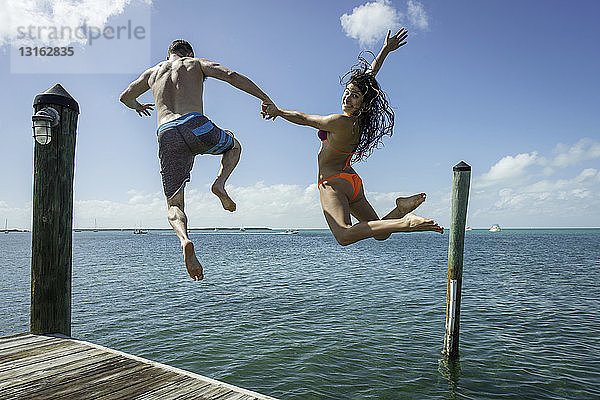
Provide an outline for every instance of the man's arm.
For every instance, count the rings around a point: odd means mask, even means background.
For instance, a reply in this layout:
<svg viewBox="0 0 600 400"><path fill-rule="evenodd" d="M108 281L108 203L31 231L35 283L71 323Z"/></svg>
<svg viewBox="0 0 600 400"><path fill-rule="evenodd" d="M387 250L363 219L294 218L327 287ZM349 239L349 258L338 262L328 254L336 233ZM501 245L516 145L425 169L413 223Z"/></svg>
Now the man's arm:
<svg viewBox="0 0 600 400"><path fill-rule="evenodd" d="M393 51L406 44L406 40L408 33L405 28L401 28L395 35L390 37L391 30L388 31L384 44L380 52L375 59L371 65L369 72L375 77L388 54Z"/></svg>
<svg viewBox="0 0 600 400"><path fill-rule="evenodd" d="M273 104L270 98L253 82L248 78L217 63L204 59L200 59L200 65L205 76L215 78L226 82L239 89L256 97L265 103Z"/></svg>
<svg viewBox="0 0 600 400"><path fill-rule="evenodd" d="M142 74L138 79L131 83L128 87L120 96L120 101L128 107L137 111L140 116L147 115L145 116L150 116L150 112L155 104L142 104L137 101L137 98L145 92L150 89L148 82L152 70L150 69Z"/></svg>

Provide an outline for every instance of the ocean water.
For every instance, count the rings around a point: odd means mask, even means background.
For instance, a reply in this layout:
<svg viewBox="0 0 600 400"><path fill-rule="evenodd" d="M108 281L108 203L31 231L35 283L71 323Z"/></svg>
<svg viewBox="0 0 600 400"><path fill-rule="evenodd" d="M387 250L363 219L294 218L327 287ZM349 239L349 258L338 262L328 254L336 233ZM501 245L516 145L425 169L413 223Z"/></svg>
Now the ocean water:
<svg viewBox="0 0 600 400"><path fill-rule="evenodd" d="M496 233L475 230L466 232L460 328L460 359L448 364L440 357L444 333L448 234L397 234L385 242L366 240L347 247L338 246L328 231L302 231L297 235L192 232L191 237L205 269L205 280L197 283L188 278L174 233L155 230L146 235L133 235L129 232L76 232L73 237L72 336L191 371L283 399L600 399L600 229L563 230L506 230ZM30 233L0 234L0 336L26 331L29 325L30 257Z"/></svg>

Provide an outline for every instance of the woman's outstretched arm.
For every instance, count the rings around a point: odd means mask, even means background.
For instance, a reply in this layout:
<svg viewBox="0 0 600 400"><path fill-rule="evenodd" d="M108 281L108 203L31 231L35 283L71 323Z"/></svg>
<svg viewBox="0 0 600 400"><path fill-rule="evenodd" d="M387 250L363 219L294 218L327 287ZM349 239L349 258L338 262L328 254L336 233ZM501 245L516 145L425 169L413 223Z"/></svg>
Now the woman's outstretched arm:
<svg viewBox="0 0 600 400"><path fill-rule="evenodd" d="M388 54L393 51L406 44L406 40L408 33L405 28L401 28L395 35L391 36L391 30L388 31L384 44L380 52L375 59L371 65L369 72L374 76L377 74L383 63Z"/></svg>
<svg viewBox="0 0 600 400"><path fill-rule="evenodd" d="M274 119L279 116L290 122L300 125L308 126L327 131L338 131L353 125L352 124L352 120L347 116L339 114L333 114L324 116L320 115L311 115L300 112L281 109L272 104L263 103L261 113L265 119Z"/></svg>

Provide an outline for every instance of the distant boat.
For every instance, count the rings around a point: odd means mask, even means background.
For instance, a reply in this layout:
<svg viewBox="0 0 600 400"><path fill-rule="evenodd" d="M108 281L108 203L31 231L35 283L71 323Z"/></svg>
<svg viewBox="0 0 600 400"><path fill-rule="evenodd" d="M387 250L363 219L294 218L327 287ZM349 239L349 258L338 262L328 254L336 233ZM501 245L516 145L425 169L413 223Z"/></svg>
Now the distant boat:
<svg viewBox="0 0 600 400"><path fill-rule="evenodd" d="M218 231L218 228L215 227L214 230L215 232Z"/></svg>
<svg viewBox="0 0 600 400"><path fill-rule="evenodd" d="M467 231L471 231L473 229L469 226L468 226L464 229Z"/></svg>
<svg viewBox="0 0 600 400"><path fill-rule="evenodd" d="M297 230L287 229L289 230L284 231L284 234L297 234L300 232Z"/></svg>
<svg viewBox="0 0 600 400"><path fill-rule="evenodd" d="M4 233L6 234L10 233L9 232L7 228L7 217L5 220L5 228Z"/></svg>
<svg viewBox="0 0 600 400"><path fill-rule="evenodd" d="M95 217L94 229L93 232L98 232L97 225L97 221Z"/></svg>
<svg viewBox="0 0 600 400"><path fill-rule="evenodd" d="M142 222L139 223L139 228L134 229L133 234L146 234L148 233L147 230L143 230L142 227Z"/></svg>
<svg viewBox="0 0 600 400"><path fill-rule="evenodd" d="M499 225L497 224L493 225L489 230L491 232L497 232L501 231L501 229Z"/></svg>
<svg viewBox="0 0 600 400"><path fill-rule="evenodd" d="M246 231L247 230L243 227L241 227L240 230L242 232Z"/></svg>

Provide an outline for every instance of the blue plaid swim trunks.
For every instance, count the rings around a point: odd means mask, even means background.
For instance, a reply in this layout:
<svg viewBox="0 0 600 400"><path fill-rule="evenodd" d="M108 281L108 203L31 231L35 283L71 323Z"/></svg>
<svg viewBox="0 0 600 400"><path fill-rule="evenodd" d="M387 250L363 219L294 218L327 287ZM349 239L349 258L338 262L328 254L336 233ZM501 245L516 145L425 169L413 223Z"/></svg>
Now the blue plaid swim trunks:
<svg viewBox="0 0 600 400"><path fill-rule="evenodd" d="M169 200L181 190L190 179L190 175L195 156L201 154L221 155L231 149L234 145L233 135L229 131L223 130L216 126L204 115L193 111L174 120L160 125L157 131L159 147L159 155L164 193Z"/></svg>

